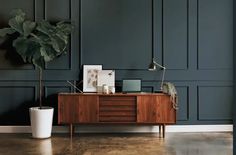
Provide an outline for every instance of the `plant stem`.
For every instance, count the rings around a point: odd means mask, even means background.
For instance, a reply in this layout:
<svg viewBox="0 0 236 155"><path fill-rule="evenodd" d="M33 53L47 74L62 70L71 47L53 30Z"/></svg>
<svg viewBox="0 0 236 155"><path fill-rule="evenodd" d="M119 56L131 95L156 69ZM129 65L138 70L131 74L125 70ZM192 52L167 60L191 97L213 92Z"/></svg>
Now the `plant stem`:
<svg viewBox="0 0 236 155"><path fill-rule="evenodd" d="M43 69L39 68L39 104L41 110L42 108L42 70Z"/></svg>
<svg viewBox="0 0 236 155"><path fill-rule="evenodd" d="M40 38L36 35L34 33L30 33L30 35L38 40L40 40Z"/></svg>
<svg viewBox="0 0 236 155"><path fill-rule="evenodd" d="M38 36L33 33L30 33L30 36L35 37L33 38L37 39L40 44L42 43L42 41Z"/></svg>

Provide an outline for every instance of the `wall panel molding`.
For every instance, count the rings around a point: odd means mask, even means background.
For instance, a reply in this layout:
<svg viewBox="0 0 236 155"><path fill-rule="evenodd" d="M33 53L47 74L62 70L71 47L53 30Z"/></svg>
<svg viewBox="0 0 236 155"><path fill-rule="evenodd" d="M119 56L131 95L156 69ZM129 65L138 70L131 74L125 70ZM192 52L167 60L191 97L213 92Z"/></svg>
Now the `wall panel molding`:
<svg viewBox="0 0 236 155"><path fill-rule="evenodd" d="M70 86L58 86L60 85L56 86L55 85L53 86L44 86L45 97L47 97L53 94L53 95L57 95L58 93L65 92L65 93L68 92L72 92L73 88Z"/></svg>
<svg viewBox="0 0 236 155"><path fill-rule="evenodd" d="M217 85L213 86L199 86L197 87L198 99L198 120L202 121L217 120L232 120L232 115L233 91L233 86L222 86Z"/></svg>
<svg viewBox="0 0 236 155"><path fill-rule="evenodd" d="M188 46L189 46L188 40L189 30L189 0L180 0L176 1L172 0L167 0L163 1L163 55L163 61L168 70L187 70L189 65L189 50Z"/></svg>
<svg viewBox="0 0 236 155"><path fill-rule="evenodd" d="M233 56L232 58L233 50L233 32L232 34L233 28L233 0L224 0L226 1L218 0L197 0L198 16L198 40L197 63L197 69L202 70L206 69L207 70L227 69L232 70L233 62Z"/></svg>
<svg viewBox="0 0 236 155"><path fill-rule="evenodd" d="M73 25L73 22L71 18L72 14L72 0L44 0L44 19L47 20L54 22L63 21L71 21ZM67 55L63 55L51 62L45 64L45 70L71 70L72 64L72 53L71 55L72 47L72 42L68 47L67 51L68 49ZM63 6L63 7L60 6L64 5ZM57 11L60 10L59 12ZM73 35L72 33L71 36Z"/></svg>
<svg viewBox="0 0 236 155"><path fill-rule="evenodd" d="M151 25L152 27L151 8L151 0L147 1L139 0L111 0L113 1L105 0L81 0L81 26L81 38L82 44L81 50L82 60L82 64L102 64L105 69L109 69L110 68L118 70L146 70L151 60L152 48L151 40L152 38L152 32ZM138 53L139 57L135 57ZM123 59L122 63L119 62Z"/></svg>
<svg viewBox="0 0 236 155"><path fill-rule="evenodd" d="M190 115L189 109L190 105L189 107L190 100L189 95L189 86L176 86L176 88L178 93L178 97L179 105L178 103L179 109L177 111L177 121L188 121L189 119L189 113Z"/></svg>
<svg viewBox="0 0 236 155"><path fill-rule="evenodd" d="M20 8L26 12L27 16L27 18L29 18L32 20L36 20L37 18L37 11L36 13L37 8L37 4L36 0L20 0L16 1L12 0L9 0L1 3L5 3L4 4L0 6L0 20L1 18L0 24L0 28L8 26L8 20L9 20L11 16L10 13L13 9ZM21 58L22 57L15 52L13 47L7 47L7 45L11 44L9 41L4 43L6 44L5 45L1 45L0 49L0 70L20 71L34 71L35 69L35 67L31 65L25 65L25 64ZM0 42L1 44L3 43L3 39L1 39Z"/></svg>
<svg viewBox="0 0 236 155"><path fill-rule="evenodd" d="M117 91L121 91L121 80L127 78L138 78L143 80L142 91L149 92L160 90L160 85L162 70L151 72L147 70L152 56L152 47L154 48L154 57L157 62L167 67L165 81L175 83L180 100L177 118L178 120L177 124L221 124L232 123L232 118L230 108L233 103L231 94L233 90L233 60L232 39L233 29L231 24L233 15L232 0L154 0L154 6L152 6L152 0L32 0L9 0L3 2L0 8L0 28L6 25L9 17L9 13L11 9L20 7L26 10L29 15L29 17L38 21L45 19L52 21L64 20L68 20L72 21L74 28L71 36L68 54L51 63L46 65L43 75L45 98L44 97L45 105L54 107L57 113L57 93L65 91L72 93L74 89L65 82L71 80L81 81L83 72L82 67L83 64L102 64L104 69L115 69L116 75L115 79ZM12 96L7 93L6 100L2 95L2 99L3 103L0 104L0 109L7 110L7 106L12 104L21 105L24 101L29 99L23 95L30 95L31 103L22 107L36 106L38 97L38 69L30 65L19 65L17 61L10 62L10 58L6 57L5 51L0 47L0 91L4 92L5 87L10 94L10 89L19 93L13 96L17 99L13 101L7 99ZM18 120L17 114L11 117L11 121L12 125L24 125L29 124L28 120L28 109L25 107L23 114L24 120ZM7 117L4 117L0 125L6 125ZM154 8L153 32L152 29L152 7ZM56 112L54 118L54 124L56 124ZM154 37L154 45L152 46L152 37ZM9 109L14 111L14 106ZM223 98L216 98L221 95Z"/></svg>
<svg viewBox="0 0 236 155"><path fill-rule="evenodd" d="M1 92L0 101L0 107L1 105L0 114L0 121L1 125L22 125L29 124L29 108L33 106L35 106L36 90L36 86L23 86L17 85L19 86L0 86L0 94Z"/></svg>

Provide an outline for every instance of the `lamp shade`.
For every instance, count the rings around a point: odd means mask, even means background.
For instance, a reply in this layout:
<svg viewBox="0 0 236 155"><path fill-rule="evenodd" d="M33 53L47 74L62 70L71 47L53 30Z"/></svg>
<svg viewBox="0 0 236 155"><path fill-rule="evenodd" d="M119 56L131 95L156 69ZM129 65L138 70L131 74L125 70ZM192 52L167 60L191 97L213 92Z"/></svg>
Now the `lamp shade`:
<svg viewBox="0 0 236 155"><path fill-rule="evenodd" d="M154 60L152 60L152 61L149 65L149 66L148 70L151 71L155 71L157 67Z"/></svg>

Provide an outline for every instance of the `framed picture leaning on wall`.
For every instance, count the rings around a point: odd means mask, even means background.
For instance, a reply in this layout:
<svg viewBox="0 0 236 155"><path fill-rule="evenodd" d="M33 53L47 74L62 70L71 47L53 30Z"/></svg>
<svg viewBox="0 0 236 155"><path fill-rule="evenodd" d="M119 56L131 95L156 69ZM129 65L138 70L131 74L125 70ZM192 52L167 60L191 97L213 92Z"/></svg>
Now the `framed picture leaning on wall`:
<svg viewBox="0 0 236 155"><path fill-rule="evenodd" d="M115 70L99 70L98 73L97 88L97 92L101 93L102 91L103 93L103 85L107 85L108 87L109 92L111 92L112 89L115 89Z"/></svg>
<svg viewBox="0 0 236 155"><path fill-rule="evenodd" d="M83 92L97 92L97 87L98 71L101 70L102 70L102 65L84 65L83 68Z"/></svg>

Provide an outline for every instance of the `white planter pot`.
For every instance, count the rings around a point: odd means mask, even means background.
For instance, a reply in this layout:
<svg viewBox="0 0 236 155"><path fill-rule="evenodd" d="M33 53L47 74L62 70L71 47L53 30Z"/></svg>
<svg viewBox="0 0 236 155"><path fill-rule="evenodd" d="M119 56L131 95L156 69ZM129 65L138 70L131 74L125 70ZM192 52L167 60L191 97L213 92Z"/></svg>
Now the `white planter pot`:
<svg viewBox="0 0 236 155"><path fill-rule="evenodd" d="M44 107L41 109L38 107L33 107L29 109L30 113L31 125L32 133L32 137L35 138L47 138L51 137L52 126L53 114L53 110L55 110L51 107Z"/></svg>

